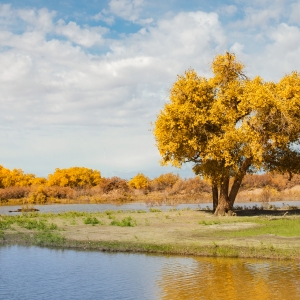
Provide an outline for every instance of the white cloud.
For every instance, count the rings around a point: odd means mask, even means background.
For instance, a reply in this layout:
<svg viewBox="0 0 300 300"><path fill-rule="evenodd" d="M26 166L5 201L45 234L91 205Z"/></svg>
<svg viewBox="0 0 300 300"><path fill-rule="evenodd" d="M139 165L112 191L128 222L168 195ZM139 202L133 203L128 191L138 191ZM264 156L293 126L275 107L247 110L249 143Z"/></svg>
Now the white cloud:
<svg viewBox="0 0 300 300"><path fill-rule="evenodd" d="M109 12L107 10L103 9L102 11L92 17L92 19L96 20L97 21L102 21L109 25L113 25L115 21L113 16L109 16Z"/></svg>
<svg viewBox="0 0 300 300"><path fill-rule="evenodd" d="M258 75L263 77L266 80L277 81L285 75L295 70L300 70L300 62L298 58L300 55L300 31L299 27L289 25L285 23L281 23L273 27L267 27L264 31L263 36L268 38L261 38L261 34L257 35L255 32L252 36L248 36L248 40L255 44L259 45L258 49L253 48L251 53L246 45L236 42L233 45L229 50L236 53L238 57L246 66L246 75L253 77ZM255 41L259 39L259 43Z"/></svg>
<svg viewBox="0 0 300 300"><path fill-rule="evenodd" d="M230 52L232 52L236 54L237 55L242 55L243 53L244 47L245 46L237 42L233 44L230 48Z"/></svg>
<svg viewBox="0 0 300 300"><path fill-rule="evenodd" d="M227 15L229 16L233 16L237 11L238 10L236 6L234 5L226 5L224 6L223 6L217 11L221 14Z"/></svg>
<svg viewBox="0 0 300 300"><path fill-rule="evenodd" d="M82 25L73 21L56 20L55 12L44 10L17 10L8 5L0 5L0 106L1 148L11 167L23 167L22 162L28 167L37 169L43 166L50 172L56 167L67 167L73 165L82 165L107 171L111 177L119 171L132 176L135 172L149 170L158 165L159 156L155 146L149 123L155 121L156 115L168 98L168 91L177 75L192 67L202 75L210 76L210 63L215 55L230 49L247 65L247 75L261 75L268 80L280 78L284 73L300 68L299 57L300 34L299 27L283 23L274 25L281 16L278 3L270 11L265 7L248 7L246 16L238 26L227 27L220 23L217 13L206 13L201 11L172 13L147 21L141 18L142 1L112 0L110 4L111 12L103 10L93 18L112 24L111 13L133 22L146 25L135 33L125 34L116 38L106 38L107 28ZM236 13L232 6L227 13Z"/></svg>
<svg viewBox="0 0 300 300"><path fill-rule="evenodd" d="M245 17L239 20L232 23L231 28L237 28L234 30L248 29L257 28L261 29L269 25L273 21L279 21L281 17L285 14L285 9L284 4L281 0L277 1L272 1L266 0L265 3L261 2L258 3L252 2L245 7L244 10Z"/></svg>
<svg viewBox="0 0 300 300"><path fill-rule="evenodd" d="M54 33L66 37L66 41L54 37L48 39L47 30L41 31L39 24L30 31L19 34L0 27L0 46L9 47L0 53L0 82L1 96L0 127L11 132L18 131L18 127L33 133L62 127L67 137L64 143L58 136L56 141L62 145L55 150L55 137L51 138L51 143L42 141L48 138L39 138L39 134L33 134L31 142L24 142L23 156L29 157L27 161L32 161L30 144L39 142L40 152L48 153L47 146L56 153L51 159L62 156L66 158L68 150L82 141L84 134L89 142L81 146L83 150L78 155L79 161L88 161L82 157L85 150L94 161L103 145L107 145L107 158L98 159L100 169L108 161L116 170L118 165L126 173L131 165L131 172L158 164L159 157L154 145L154 140L149 130L151 121L155 121L156 114L166 100L169 87L176 78L176 73L180 73L192 66L208 73L208 63L217 52L222 51L226 42L217 15L213 13L195 12L179 14L159 21L154 25L119 40L107 40L103 38L102 28L83 27L71 21L67 24L62 21L52 24ZM72 43L88 47L102 44L106 47L112 47L108 54L90 54ZM29 24L35 24L38 15L30 12L22 19ZM73 134L77 127L82 134Z"/></svg>
<svg viewBox="0 0 300 300"><path fill-rule="evenodd" d="M110 0L108 4L109 9L103 9L97 14L92 17L92 19L98 21L102 21L109 25L113 25L115 22L115 18L116 16L128 21L138 24L143 25L148 25L153 23L154 19L150 17L151 18L141 18L140 16L143 10L144 0Z"/></svg>
<svg viewBox="0 0 300 300"><path fill-rule="evenodd" d="M109 5L110 11L114 14L126 20L135 21L139 19L139 16L142 9L143 3L144 5L144 0L110 0Z"/></svg>
<svg viewBox="0 0 300 300"><path fill-rule="evenodd" d="M260 74L261 74L268 80L279 80L282 76L295 70L300 70L300 63L299 59L300 51L300 31L299 27L287 25L286 23L281 23L276 27L270 30L269 35L271 39L270 43L266 45L264 51L258 55L253 57L253 63L255 63L256 68Z"/></svg>
<svg viewBox="0 0 300 300"><path fill-rule="evenodd" d="M97 27L89 28L91 27L82 28L76 24L77 23L70 21L67 25L63 20L59 20L55 30L57 34L62 35L66 37L71 41L77 44L88 48L93 46L97 44L101 44L103 43L102 34L107 32L108 30L102 27Z"/></svg>
<svg viewBox="0 0 300 300"><path fill-rule="evenodd" d="M34 30L40 30L46 32L51 32L53 29L53 18L55 17L56 13L57 12L52 11L50 12L46 9L41 9L37 11L35 10L29 10L24 9L20 10L17 10L17 16L21 19L26 22L26 23L29 27L29 29Z"/></svg>
<svg viewBox="0 0 300 300"><path fill-rule="evenodd" d="M10 25L12 24L15 17L13 10L11 9L11 5L9 4L0 4L0 25L6 25L4 24Z"/></svg>
<svg viewBox="0 0 300 300"><path fill-rule="evenodd" d="M121 42L117 42L112 45L112 49L116 55L130 56L133 57L139 55L147 56L152 58L151 68L156 68L156 65L161 70L159 73L171 72L169 74L176 74L177 71L182 72L191 66L202 66L205 59L209 57L211 60L215 53L224 49L226 42L223 31L218 20L218 16L214 13L194 12L188 13L181 13L169 18L158 20L156 26L151 26L146 29L142 30Z"/></svg>
<svg viewBox="0 0 300 300"><path fill-rule="evenodd" d="M298 24L300 24L300 18L299 20L300 12L300 1L293 3L290 8L291 9L290 14L290 22Z"/></svg>

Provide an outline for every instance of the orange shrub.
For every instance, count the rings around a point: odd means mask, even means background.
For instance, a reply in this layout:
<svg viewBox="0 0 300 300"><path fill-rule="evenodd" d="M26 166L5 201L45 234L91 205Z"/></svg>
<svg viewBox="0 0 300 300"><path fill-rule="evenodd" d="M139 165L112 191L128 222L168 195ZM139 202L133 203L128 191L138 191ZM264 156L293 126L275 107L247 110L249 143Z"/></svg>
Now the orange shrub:
<svg viewBox="0 0 300 300"><path fill-rule="evenodd" d="M24 187L17 186L13 187L9 187L1 189L0 190L0 199L2 202L7 201L10 199L18 199L22 198L27 197L30 192L30 187Z"/></svg>
<svg viewBox="0 0 300 300"><path fill-rule="evenodd" d="M241 187L243 190L248 189L258 188L271 187L279 191L283 190L287 188L290 188L296 185L300 185L300 175L295 174L290 181L289 178L288 174L268 173L267 173L259 175L257 174L247 174L243 179Z"/></svg>
<svg viewBox="0 0 300 300"><path fill-rule="evenodd" d="M74 198L75 194L75 190L69 187L51 186L44 186L43 189L44 192L47 197L50 197L62 199L70 199Z"/></svg>
<svg viewBox="0 0 300 300"><path fill-rule="evenodd" d="M263 174L259 175L255 174L247 174L244 178L241 185L241 188L245 189L258 188L262 188L266 186L272 186L272 179L270 175L271 174Z"/></svg>
<svg viewBox="0 0 300 300"><path fill-rule="evenodd" d="M168 188L172 188L175 183L180 179L180 176L178 174L176 175L172 173L166 173L168 174L163 174L158 177L153 179L150 183L150 186L151 190L157 191L161 191L166 189Z"/></svg>
<svg viewBox="0 0 300 300"><path fill-rule="evenodd" d="M96 187L99 187L103 193L108 193L111 191L116 190L124 192L128 192L129 190L129 188L127 180L122 179L116 176L115 177L109 178L102 178L98 186Z"/></svg>
<svg viewBox="0 0 300 300"><path fill-rule="evenodd" d="M181 179L176 182L172 188L170 193L173 194L191 194L210 193L211 191L211 186L205 181L198 176L195 176L197 177L186 179Z"/></svg>

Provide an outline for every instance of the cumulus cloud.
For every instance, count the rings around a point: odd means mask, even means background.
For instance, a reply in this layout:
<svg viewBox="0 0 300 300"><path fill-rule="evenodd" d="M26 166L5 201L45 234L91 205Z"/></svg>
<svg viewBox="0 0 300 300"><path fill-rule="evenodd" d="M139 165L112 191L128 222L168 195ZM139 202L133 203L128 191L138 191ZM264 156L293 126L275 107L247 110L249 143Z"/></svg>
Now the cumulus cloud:
<svg viewBox="0 0 300 300"><path fill-rule="evenodd" d="M155 107L166 94L166 90L178 72L182 72L192 65L207 68L205 60L211 60L214 53L220 51L225 42L216 13L207 14L202 12L195 13L181 13L172 18L159 21L157 26L142 30L121 40L109 41L104 41L97 28L81 28L74 22L65 23L60 20L55 26L55 32L66 37L68 41L56 39L47 40L46 36L37 31L18 34L2 32L2 45L11 46L10 50L2 52L0 58L4 63L0 75L3 94L14 99L14 103L28 99L28 108L35 108L19 118L27 118L36 122L59 124L69 124L73 122L78 122L94 124L131 124L134 118L139 118L143 115L154 117L153 111L149 115L149 106ZM109 43L111 51L105 55L93 55L86 53L80 48L70 42L87 47L103 43Z"/></svg>
<svg viewBox="0 0 300 300"><path fill-rule="evenodd" d="M155 116L167 98L169 87L176 78L176 74L182 72L191 66L208 71L207 61L211 61L214 54L222 50L226 42L218 18L217 14L200 12L184 13L160 20L154 25L127 36L120 40L109 40L102 37L105 32L101 27L93 28L80 26L74 22L53 21L54 14L48 12L48 18L41 18L43 12L23 12L22 20L34 27L19 34L0 27L0 45L8 48L0 53L0 62L2 66L0 73L1 102L0 127L15 130L21 126L30 130L37 130L51 126L62 126L68 131L76 127L101 129L103 139L94 146L95 150L101 148L101 143L111 144L107 137L108 128L128 128L123 138L122 152L126 152L127 161L125 165L115 158L113 165L127 167L138 163L137 157L144 157L144 164L148 161L149 151L153 151L156 165L159 157L153 145L154 141L150 131L150 122L155 120ZM79 46L87 48L92 46L105 47L110 50L103 54L91 54ZM136 140L129 137L134 133L141 136ZM48 37L49 30L58 37ZM49 24L44 30L40 30L42 24ZM121 136L117 133L115 138L120 142ZM110 149L108 155L115 153ZM58 38L63 35L65 39ZM70 139L75 136L70 134ZM132 155L128 154L132 150Z"/></svg>
<svg viewBox="0 0 300 300"><path fill-rule="evenodd" d="M109 30L101 27L92 27L94 28L88 27L82 28L76 24L77 23L71 21L67 24L62 20L60 19L57 24L55 30L57 34L62 35L66 37L71 41L77 44L88 48L93 46L97 44L102 44L103 42L102 35L108 31Z"/></svg>
<svg viewBox="0 0 300 300"><path fill-rule="evenodd" d="M279 80L282 76L295 70L300 70L300 63L298 59L300 52L300 31L299 27L289 25L285 23L282 23L277 26L269 30L270 42L266 44L262 52L258 55L252 58L252 64L255 68L257 73L262 75L268 80Z"/></svg>
<svg viewBox="0 0 300 300"><path fill-rule="evenodd" d="M148 61L151 60L148 67L156 69L156 74L162 74L166 73L173 74L177 72L182 72L187 68L193 65L195 68L202 67L206 59L211 60L215 53L223 50L226 43L226 39L223 31L220 25L217 14L213 13L194 12L188 13L180 13L172 17L158 20L156 26L151 26L146 29L143 29L120 42L116 42L111 46L114 53L115 57L132 57L141 56L148 57Z"/></svg>
<svg viewBox="0 0 300 300"><path fill-rule="evenodd" d="M51 32L53 29L53 18L54 18L56 14L57 13L53 11L49 12L46 8L37 11L35 10L28 10L24 9L20 10L17 10L17 16L26 23L30 30L40 30L44 32Z"/></svg>

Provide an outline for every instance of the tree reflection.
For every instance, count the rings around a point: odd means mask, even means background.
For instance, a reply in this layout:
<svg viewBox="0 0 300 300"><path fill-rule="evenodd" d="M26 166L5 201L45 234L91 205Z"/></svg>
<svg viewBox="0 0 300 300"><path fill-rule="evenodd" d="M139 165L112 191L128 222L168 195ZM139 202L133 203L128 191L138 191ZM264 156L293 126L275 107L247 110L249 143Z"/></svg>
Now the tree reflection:
<svg viewBox="0 0 300 300"><path fill-rule="evenodd" d="M292 262L286 262L219 258L195 258L187 265L177 262L176 265L166 265L162 270L161 279L157 282L162 291L162 299L226 299L250 299L254 300L269 299L298 299L300 290L299 285L300 269L300 265Z"/></svg>

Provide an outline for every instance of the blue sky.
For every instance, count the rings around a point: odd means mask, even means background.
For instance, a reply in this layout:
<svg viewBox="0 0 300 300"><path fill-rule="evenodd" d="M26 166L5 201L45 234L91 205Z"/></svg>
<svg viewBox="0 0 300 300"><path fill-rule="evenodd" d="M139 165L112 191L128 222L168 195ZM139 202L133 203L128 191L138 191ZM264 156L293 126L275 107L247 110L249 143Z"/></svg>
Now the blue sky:
<svg viewBox="0 0 300 300"><path fill-rule="evenodd" d="M0 0L0 103L0 134L1 164L9 168L21 168L27 173L34 173L40 176L46 176L58 167L83 166L100 170L103 176L118 176L129 179L138 172L142 172L152 178L166 172L173 171L185 177L192 176L191 167L185 166L180 170L159 165L160 159L151 130L150 123L155 121L157 114L168 99L168 92L177 75L192 67L202 76L211 76L209 65L216 54L232 51L246 66L246 73L251 77L259 75L268 80L276 81L285 74L300 69L300 1L267 0L203 1L112 0L66 1L16 0L8 2Z"/></svg>

